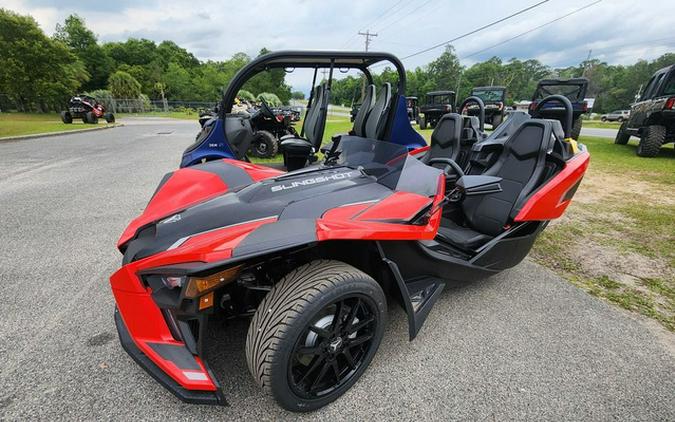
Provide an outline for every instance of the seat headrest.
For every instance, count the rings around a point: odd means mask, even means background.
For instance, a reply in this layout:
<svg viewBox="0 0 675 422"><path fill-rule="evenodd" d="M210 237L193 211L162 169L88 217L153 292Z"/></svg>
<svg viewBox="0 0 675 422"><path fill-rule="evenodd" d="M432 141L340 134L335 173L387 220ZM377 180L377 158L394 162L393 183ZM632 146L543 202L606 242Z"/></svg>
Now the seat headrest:
<svg viewBox="0 0 675 422"><path fill-rule="evenodd" d="M448 147L458 142L461 136L462 126L462 116L455 113L448 113L441 117L441 118L437 123L431 137L432 144L437 144L444 148Z"/></svg>

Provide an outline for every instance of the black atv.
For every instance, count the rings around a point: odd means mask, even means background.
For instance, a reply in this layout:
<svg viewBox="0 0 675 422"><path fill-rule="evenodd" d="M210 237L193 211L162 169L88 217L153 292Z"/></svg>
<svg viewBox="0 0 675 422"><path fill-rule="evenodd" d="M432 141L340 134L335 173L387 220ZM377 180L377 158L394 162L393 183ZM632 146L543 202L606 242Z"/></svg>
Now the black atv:
<svg viewBox="0 0 675 422"><path fill-rule="evenodd" d="M485 106L485 122L491 125L494 129L503 121L505 114L505 108L506 88L502 86L486 86L482 87L475 87L471 92L470 96L474 96L480 98L483 102ZM476 115L478 111L477 107L472 106L466 111L470 115Z"/></svg>
<svg viewBox="0 0 675 422"><path fill-rule="evenodd" d="M252 141L250 149L252 156L260 158L270 158L275 156L279 149L279 143L281 138L288 135L298 136L298 134L293 124L293 114L284 112L278 109L270 109L272 116L267 113L263 113L259 119L255 122L256 137Z"/></svg>
<svg viewBox="0 0 675 422"><path fill-rule="evenodd" d="M99 118L104 118L107 123L115 123L115 118L113 113L105 111L105 107L93 97L85 94L78 94L78 95L71 97L68 103L68 110L62 111L61 116L63 123L69 124L73 123L73 119L82 119L83 123L88 124L97 124Z"/></svg>
<svg viewBox="0 0 675 422"><path fill-rule="evenodd" d="M657 71L652 77L637 102L632 105L629 119L622 124L615 139L615 144L626 145L631 135L639 137L640 141L637 150L637 155L644 157L653 157L658 155L661 146L671 142L675 142L675 63Z"/></svg>
<svg viewBox="0 0 675 422"><path fill-rule="evenodd" d="M419 122L420 129L426 129L428 125L433 129L442 116L453 111L453 105L455 102L455 91L434 91L426 94L426 103L419 108L420 117Z"/></svg>
<svg viewBox="0 0 675 422"><path fill-rule="evenodd" d="M532 101L529 107L529 114L533 117L559 120L563 124L562 120L565 118L565 110L559 104L551 103L542 108L537 107L539 102L544 98L553 95L561 95L567 97L572 104L573 110L573 127L571 133L573 139L577 140L580 134L582 126L582 115L588 111L588 106L586 101L584 100L589 82L587 78L574 78L572 79L544 79L539 81L533 96Z"/></svg>

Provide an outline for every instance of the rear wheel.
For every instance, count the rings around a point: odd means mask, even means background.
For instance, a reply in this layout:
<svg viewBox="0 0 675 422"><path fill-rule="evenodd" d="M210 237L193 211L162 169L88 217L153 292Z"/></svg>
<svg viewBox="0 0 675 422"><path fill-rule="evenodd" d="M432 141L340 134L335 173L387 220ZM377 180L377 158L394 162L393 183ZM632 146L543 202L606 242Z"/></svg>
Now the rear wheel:
<svg viewBox="0 0 675 422"><path fill-rule="evenodd" d="M421 115L419 123L420 129L424 130L425 129L427 128L427 124L426 117Z"/></svg>
<svg viewBox="0 0 675 422"><path fill-rule="evenodd" d="M87 112L85 116L86 116L86 123L93 124L97 124L98 122L98 117L92 112Z"/></svg>
<svg viewBox="0 0 675 422"><path fill-rule="evenodd" d="M71 124L73 120L71 113L68 111L63 111L59 114L61 115L62 122L66 124Z"/></svg>
<svg viewBox="0 0 675 422"><path fill-rule="evenodd" d="M277 154L278 148L278 144L276 139L270 132L264 131L257 131L256 136L252 142L250 147L251 153L254 157L263 158L269 158L273 157Z"/></svg>
<svg viewBox="0 0 675 422"><path fill-rule="evenodd" d="M602 122L606 122L607 120L608 119L604 116L602 116L601 119Z"/></svg>
<svg viewBox="0 0 675 422"><path fill-rule="evenodd" d="M109 113L105 113L103 116L107 123L113 123L115 122L115 118L113 113L107 112Z"/></svg>
<svg viewBox="0 0 675 422"><path fill-rule="evenodd" d="M497 114L492 117L492 126L494 130L496 128L501 124L502 120L502 116L501 114Z"/></svg>
<svg viewBox="0 0 675 422"><path fill-rule="evenodd" d="M643 132L636 152L638 156L645 157L654 157L658 155L661 145L665 142L666 128L667 127L659 125L652 125L645 127Z"/></svg>
<svg viewBox="0 0 675 422"><path fill-rule="evenodd" d="M630 134L629 134L625 131L626 125L624 122L620 127L615 138L614 143L620 145L626 145L628 142L630 138Z"/></svg>
<svg viewBox="0 0 675 422"><path fill-rule="evenodd" d="M337 399L357 381L371 361L382 339L386 314L386 300L381 287L369 276L356 268L338 261L318 260L302 266L290 272L270 291L258 307L249 327L246 344L246 355L249 368L257 383L283 407L293 411L309 411L317 409Z"/></svg>
<svg viewBox="0 0 675 422"><path fill-rule="evenodd" d="M582 118L580 117L575 120L574 120L572 129L571 136L573 139L578 140L582 127Z"/></svg>

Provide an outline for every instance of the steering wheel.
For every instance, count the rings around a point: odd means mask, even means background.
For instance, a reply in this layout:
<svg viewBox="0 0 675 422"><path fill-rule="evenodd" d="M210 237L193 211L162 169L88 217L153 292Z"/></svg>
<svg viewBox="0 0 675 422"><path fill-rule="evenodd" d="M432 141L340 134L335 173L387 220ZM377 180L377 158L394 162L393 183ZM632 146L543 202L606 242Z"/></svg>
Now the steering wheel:
<svg viewBox="0 0 675 422"><path fill-rule="evenodd" d="M485 115L485 107L484 103L480 97L474 96L470 96L463 101L458 109L459 113L461 114L464 108L469 104L474 103L478 105L479 111L479 127L481 132L484 131Z"/></svg>
<svg viewBox="0 0 675 422"><path fill-rule="evenodd" d="M573 107L570 101L567 97L560 95L550 95L541 100L537 105L534 111L535 115L540 118L542 114L541 115L541 111L544 105L548 103L555 102L561 103L565 109L565 118L563 122L563 129L565 138L570 138L573 125Z"/></svg>
<svg viewBox="0 0 675 422"><path fill-rule="evenodd" d="M453 160L448 158L431 158L427 164L431 166L434 164L438 163L447 165L444 169L444 173L447 177L452 175L448 170L452 169L459 177L463 177L465 175L463 171L459 165Z"/></svg>
<svg viewBox="0 0 675 422"><path fill-rule="evenodd" d="M263 116L274 119L275 117L274 113L273 112L267 103L264 99L264 98L260 97L261 105L260 109Z"/></svg>

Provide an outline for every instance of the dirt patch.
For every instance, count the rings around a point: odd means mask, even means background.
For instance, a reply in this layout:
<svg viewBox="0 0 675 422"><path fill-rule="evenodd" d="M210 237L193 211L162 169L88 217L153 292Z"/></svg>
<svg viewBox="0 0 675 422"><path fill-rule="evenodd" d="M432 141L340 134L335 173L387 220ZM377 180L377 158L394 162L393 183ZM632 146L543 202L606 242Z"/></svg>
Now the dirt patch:
<svg viewBox="0 0 675 422"><path fill-rule="evenodd" d="M663 205L675 206L675 196L672 191L672 186L665 186L662 184L650 182L630 177L630 175L625 175L621 176L616 174L601 172L595 169L591 166L588 170L582 183L581 187L574 197L574 201L580 203L597 203L606 200L624 200L628 198L632 200L638 200Z"/></svg>

